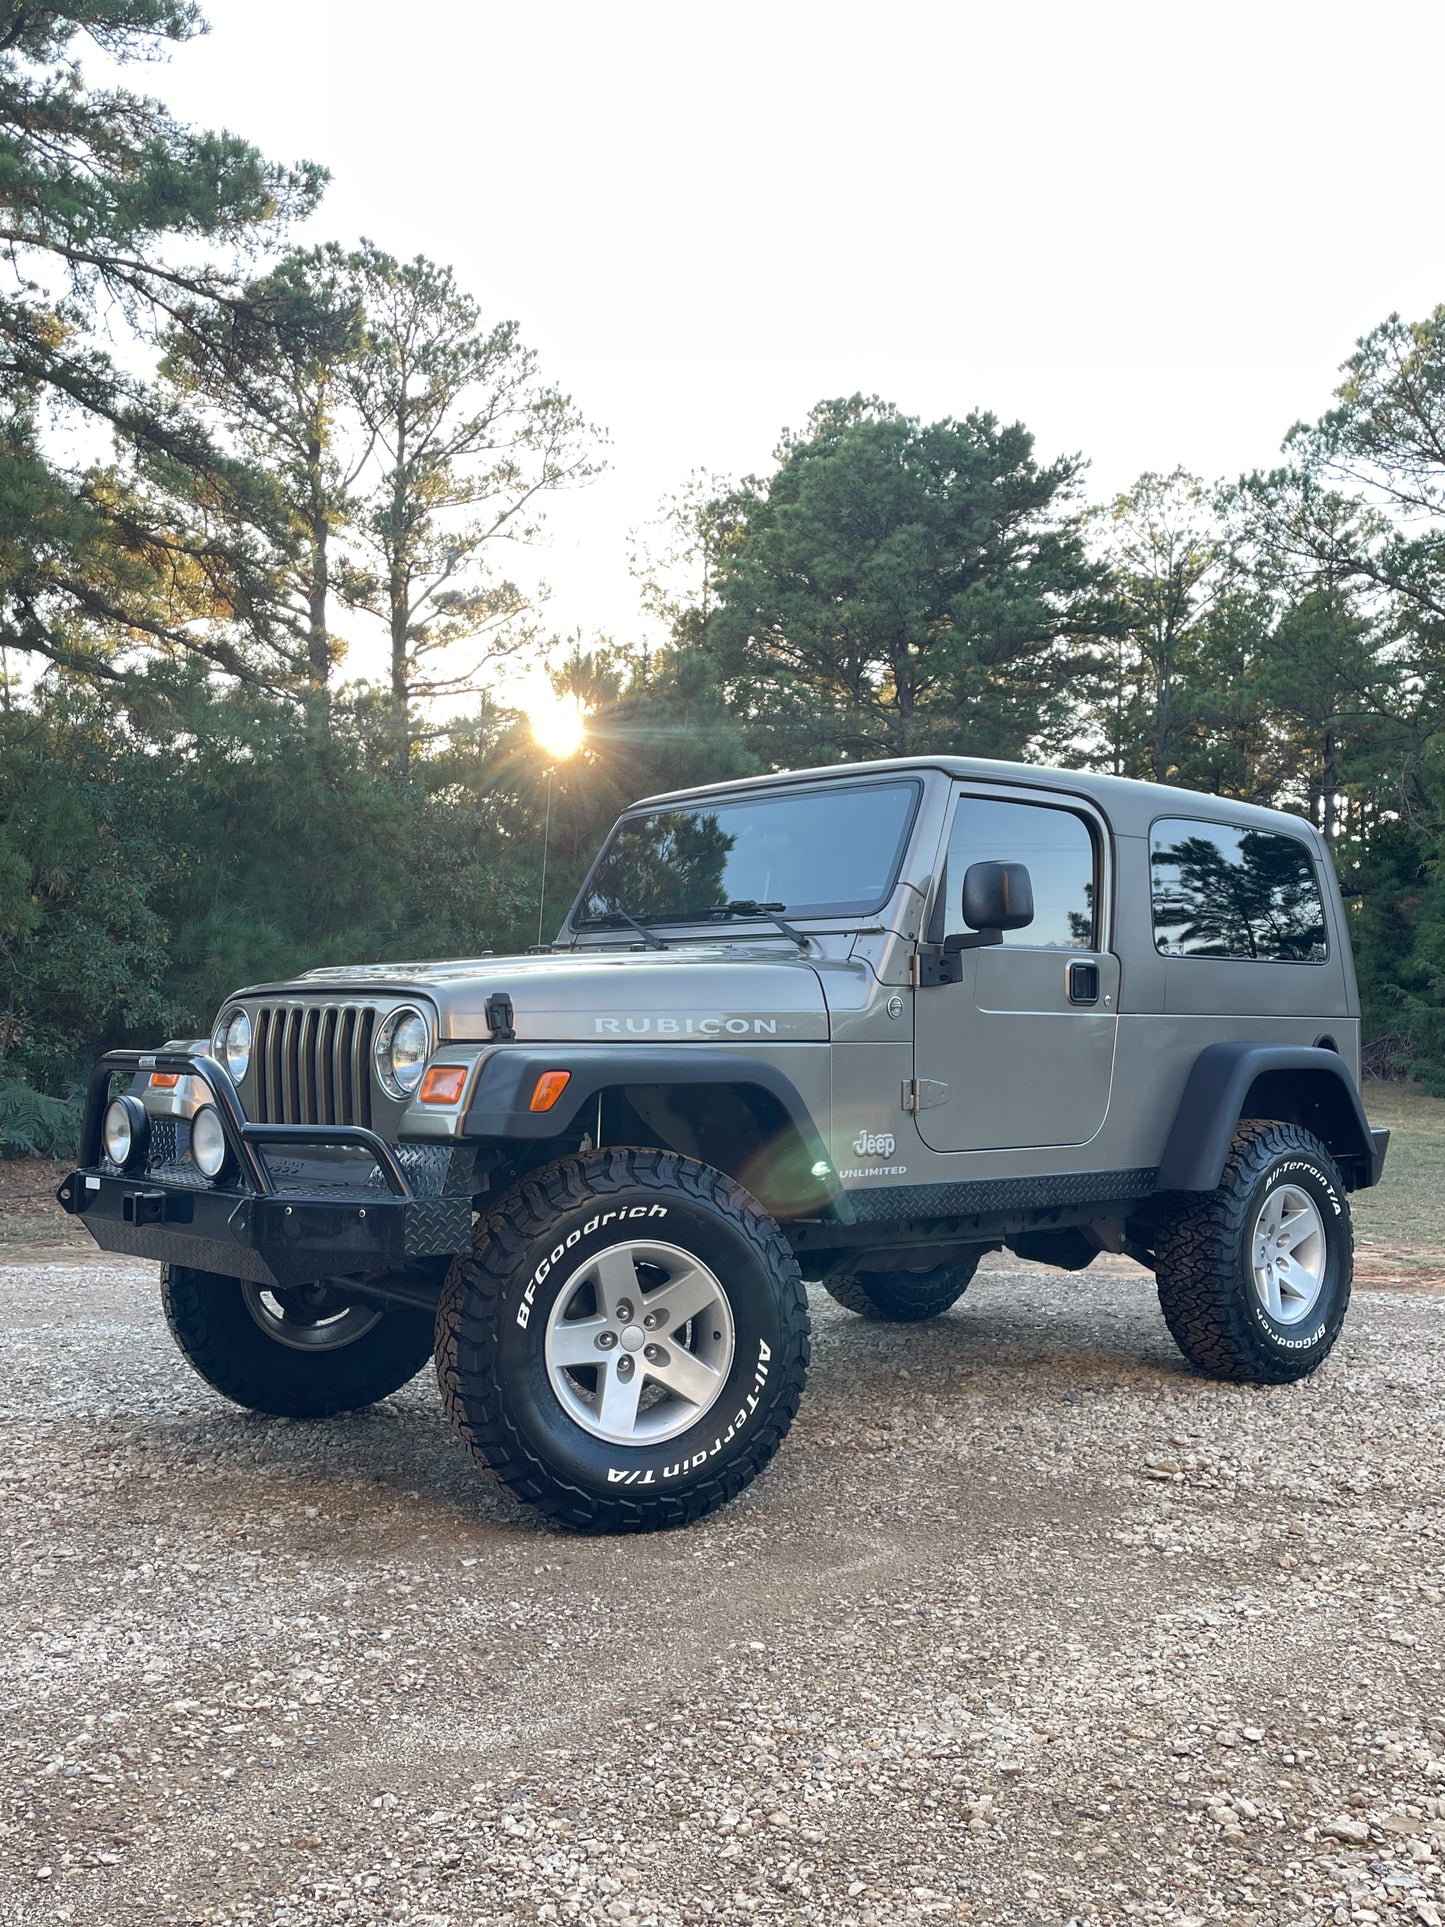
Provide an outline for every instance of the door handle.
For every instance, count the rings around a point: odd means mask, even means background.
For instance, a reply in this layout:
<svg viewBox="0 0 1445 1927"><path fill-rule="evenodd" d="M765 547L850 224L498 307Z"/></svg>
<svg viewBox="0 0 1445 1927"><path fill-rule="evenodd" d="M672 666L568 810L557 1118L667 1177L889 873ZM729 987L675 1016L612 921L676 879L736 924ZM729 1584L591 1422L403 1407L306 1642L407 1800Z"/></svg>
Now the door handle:
<svg viewBox="0 0 1445 1927"><path fill-rule="evenodd" d="M1067 980L1067 991L1069 1002L1077 1004L1092 1004L1098 1002L1100 995L1100 967L1094 962L1073 961L1068 965Z"/></svg>

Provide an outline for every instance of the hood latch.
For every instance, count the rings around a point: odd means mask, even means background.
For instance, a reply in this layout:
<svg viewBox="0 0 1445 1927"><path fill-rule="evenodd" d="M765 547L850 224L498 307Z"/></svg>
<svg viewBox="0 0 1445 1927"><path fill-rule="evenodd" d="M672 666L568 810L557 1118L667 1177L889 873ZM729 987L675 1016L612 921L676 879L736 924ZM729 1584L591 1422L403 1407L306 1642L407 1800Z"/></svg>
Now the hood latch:
<svg viewBox="0 0 1445 1927"><path fill-rule="evenodd" d="M485 1020L494 1041L516 1041L513 1000L509 993L500 991L488 994L484 1009Z"/></svg>

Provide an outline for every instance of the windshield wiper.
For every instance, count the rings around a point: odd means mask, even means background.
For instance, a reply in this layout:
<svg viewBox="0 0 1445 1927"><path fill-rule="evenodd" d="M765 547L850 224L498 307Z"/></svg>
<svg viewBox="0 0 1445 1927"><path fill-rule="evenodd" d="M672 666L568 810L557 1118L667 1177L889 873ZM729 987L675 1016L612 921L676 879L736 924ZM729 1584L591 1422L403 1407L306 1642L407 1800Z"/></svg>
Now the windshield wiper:
<svg viewBox="0 0 1445 1927"><path fill-rule="evenodd" d="M706 913L710 919L724 920L736 917L766 920L806 952L810 949L810 940L779 914L786 906L782 903L763 903L747 899L738 899L715 907Z"/></svg>
<svg viewBox="0 0 1445 1927"><path fill-rule="evenodd" d="M628 911L613 903L607 914L609 920L613 918L619 919L638 933L649 947L666 951L667 945L656 933L641 922ZM602 919L589 919L590 922L600 922Z"/></svg>

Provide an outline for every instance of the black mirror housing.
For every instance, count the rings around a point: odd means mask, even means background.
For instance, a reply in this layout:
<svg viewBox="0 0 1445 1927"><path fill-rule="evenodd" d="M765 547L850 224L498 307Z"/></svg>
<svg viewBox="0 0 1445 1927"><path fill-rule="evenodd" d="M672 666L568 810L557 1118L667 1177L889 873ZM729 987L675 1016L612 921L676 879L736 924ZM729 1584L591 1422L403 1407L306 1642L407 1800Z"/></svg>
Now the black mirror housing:
<svg viewBox="0 0 1445 1927"><path fill-rule="evenodd" d="M963 880L962 913L964 922L975 931L1001 931L1024 928L1034 920L1034 909L1031 880L1027 866L1016 862L983 861L970 865Z"/></svg>

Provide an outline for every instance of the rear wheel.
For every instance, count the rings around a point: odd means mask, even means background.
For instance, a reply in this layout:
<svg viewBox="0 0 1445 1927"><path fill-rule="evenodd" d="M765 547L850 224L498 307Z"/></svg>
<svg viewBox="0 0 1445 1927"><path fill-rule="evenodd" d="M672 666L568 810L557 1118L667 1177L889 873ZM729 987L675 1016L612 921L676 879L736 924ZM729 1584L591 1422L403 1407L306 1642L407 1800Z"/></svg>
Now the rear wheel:
<svg viewBox="0 0 1445 1927"><path fill-rule="evenodd" d="M586 1530L634 1531L683 1524L701 1517L741 1491L772 1457L797 1411L809 1353L806 1299L795 1261L776 1223L740 1185L710 1167L662 1151L610 1149L560 1160L521 1182L475 1230L473 1251L452 1266L437 1317L437 1369L447 1409L466 1447L513 1495L559 1523Z"/></svg>
<svg viewBox="0 0 1445 1927"><path fill-rule="evenodd" d="M1238 1128L1219 1188L1178 1204L1156 1239L1156 1271L1161 1307L1172 1334L1189 1361L1210 1377L1278 1384L1302 1377L1320 1365L1335 1344L1348 1306L1352 1277L1352 1228L1343 1180L1329 1152L1312 1134L1293 1124L1249 1121Z"/></svg>
<svg viewBox="0 0 1445 1927"><path fill-rule="evenodd" d="M314 1418L367 1406L399 1389L420 1371L433 1350L431 1314L405 1306L383 1307L346 1297L345 1279L286 1290L174 1265L162 1271L162 1297L168 1325L181 1351L203 1378L232 1401L253 1410L279 1416Z"/></svg>
<svg viewBox="0 0 1445 1927"><path fill-rule="evenodd" d="M982 1253L963 1264L940 1265L924 1270L858 1271L824 1279L825 1290L845 1308L870 1319L898 1322L919 1322L939 1316L960 1299L975 1274Z"/></svg>

